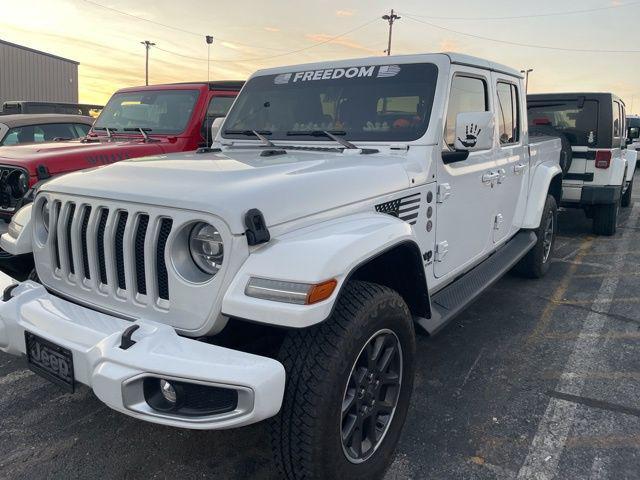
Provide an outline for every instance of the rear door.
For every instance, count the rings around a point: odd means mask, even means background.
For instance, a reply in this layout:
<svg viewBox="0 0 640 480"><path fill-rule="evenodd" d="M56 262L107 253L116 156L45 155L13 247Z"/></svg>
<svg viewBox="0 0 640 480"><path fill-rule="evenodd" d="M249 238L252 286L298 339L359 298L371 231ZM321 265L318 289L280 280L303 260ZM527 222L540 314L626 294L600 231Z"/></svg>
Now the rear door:
<svg viewBox="0 0 640 480"><path fill-rule="evenodd" d="M446 163L443 158L437 158L437 175L439 192L437 196L436 211L436 255L434 265L434 273L436 277L453 276L478 261L492 244L492 220L495 207L495 192L492 182L483 182L483 175L495 173L494 148L470 152L465 160ZM492 111L491 82L490 72L480 69L458 66L453 66L443 143L443 151L453 150L455 141L455 125L457 114L465 112Z"/></svg>
<svg viewBox="0 0 640 480"><path fill-rule="evenodd" d="M498 146L496 153L497 170L500 175L495 188L497 199L495 214L493 222L493 240L496 244L508 238L519 229L522 224L526 205L529 170L529 156L528 149L524 143L521 120L523 104L518 79L499 73L493 73L494 99L497 121Z"/></svg>

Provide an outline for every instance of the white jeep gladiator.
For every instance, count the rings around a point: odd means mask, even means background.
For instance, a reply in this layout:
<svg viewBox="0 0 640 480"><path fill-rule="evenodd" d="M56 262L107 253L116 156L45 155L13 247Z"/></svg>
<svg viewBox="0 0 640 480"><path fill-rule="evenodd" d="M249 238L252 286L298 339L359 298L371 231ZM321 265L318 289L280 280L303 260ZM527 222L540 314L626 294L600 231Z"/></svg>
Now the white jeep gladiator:
<svg viewBox="0 0 640 480"><path fill-rule="evenodd" d="M31 369L71 391L77 383L88 385L107 406L141 420L191 429L225 429L269 419L274 459L283 479L380 478L390 463L408 410L415 370L415 327L434 334L512 267L528 277L541 277L549 268L561 192L560 139L529 140L522 78L517 71L495 63L459 54L423 54L300 65L259 71L249 79L217 134L215 146L192 153L142 158L54 179L40 187L32 206L32 243L39 283L0 277L0 349L26 357Z"/></svg>

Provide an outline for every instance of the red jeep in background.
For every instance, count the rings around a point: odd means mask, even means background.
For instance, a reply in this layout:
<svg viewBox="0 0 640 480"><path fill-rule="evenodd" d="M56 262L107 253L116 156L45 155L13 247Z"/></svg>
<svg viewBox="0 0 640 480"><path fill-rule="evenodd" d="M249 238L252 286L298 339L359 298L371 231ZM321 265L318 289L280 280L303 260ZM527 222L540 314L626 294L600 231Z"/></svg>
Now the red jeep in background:
<svg viewBox="0 0 640 480"><path fill-rule="evenodd" d="M8 223L14 213L24 202L24 197L33 185L52 176L108 164L127 159L175 152L195 150L210 143L209 134L211 125L214 119L225 115L244 82L240 81L216 81L146 86L121 89L113 95L97 119L88 135L80 140L25 145L0 148L0 218Z"/></svg>

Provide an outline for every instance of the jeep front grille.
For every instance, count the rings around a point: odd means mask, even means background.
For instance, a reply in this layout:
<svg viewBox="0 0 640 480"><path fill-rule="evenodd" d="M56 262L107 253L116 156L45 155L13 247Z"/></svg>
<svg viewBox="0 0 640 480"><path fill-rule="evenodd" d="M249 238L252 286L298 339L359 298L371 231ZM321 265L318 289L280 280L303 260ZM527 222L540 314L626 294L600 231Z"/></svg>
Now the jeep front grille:
<svg viewBox="0 0 640 480"><path fill-rule="evenodd" d="M165 259L168 238L174 221L166 216L151 215L143 210L116 208L64 200L54 200L51 211L54 228L50 228L49 242L54 269L54 276L76 284L85 289L94 289L99 293L113 293L118 297L142 303L161 303L167 309L170 298L168 275ZM154 292L150 299L150 290ZM150 284L156 288L149 289Z"/></svg>

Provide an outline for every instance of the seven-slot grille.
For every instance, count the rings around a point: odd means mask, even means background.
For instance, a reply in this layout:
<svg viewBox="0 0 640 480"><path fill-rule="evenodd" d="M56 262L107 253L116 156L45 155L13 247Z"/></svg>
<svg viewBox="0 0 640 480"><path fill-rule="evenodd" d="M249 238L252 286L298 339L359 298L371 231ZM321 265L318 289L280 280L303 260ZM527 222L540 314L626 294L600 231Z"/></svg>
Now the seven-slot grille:
<svg viewBox="0 0 640 480"><path fill-rule="evenodd" d="M119 208L111 208L79 202L54 200L51 208L52 224L48 241L50 247L55 276L64 278L71 282L106 293L110 291L123 298L135 299L141 303L158 303L167 308L170 297L168 275L165 259L167 240L173 225L173 220L165 216L150 216L148 212Z"/></svg>
<svg viewBox="0 0 640 480"><path fill-rule="evenodd" d="M416 223L420 206L420 193L386 202L375 206L376 211L380 213L386 213L396 217L413 225Z"/></svg>

